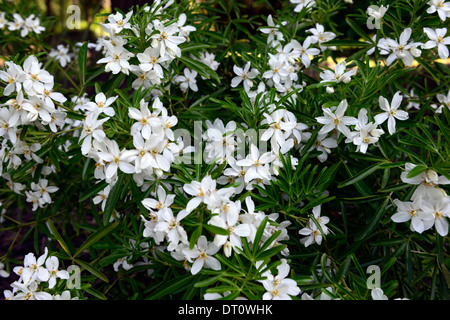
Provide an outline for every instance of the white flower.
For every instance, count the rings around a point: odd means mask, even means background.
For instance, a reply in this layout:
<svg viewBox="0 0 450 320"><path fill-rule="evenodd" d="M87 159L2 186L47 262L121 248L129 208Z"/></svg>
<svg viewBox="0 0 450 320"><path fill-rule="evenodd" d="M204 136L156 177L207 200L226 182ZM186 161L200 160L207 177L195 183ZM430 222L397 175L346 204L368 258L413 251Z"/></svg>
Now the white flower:
<svg viewBox="0 0 450 320"><path fill-rule="evenodd" d="M189 70L188 68L184 68L184 75L179 75L174 78L174 81L180 83L180 89L184 92L185 92L189 89L197 93L198 89L196 82L196 78L198 74L195 70Z"/></svg>
<svg viewBox="0 0 450 320"><path fill-rule="evenodd" d="M113 265L113 267L114 271L118 272L120 266L125 270L130 270L133 266L133 264L128 263L127 258L125 257L121 257L123 258L119 258Z"/></svg>
<svg viewBox="0 0 450 320"><path fill-rule="evenodd" d="M371 295L373 300L388 300L388 297L386 296L381 288L376 288L371 290Z"/></svg>
<svg viewBox="0 0 450 320"><path fill-rule="evenodd" d="M187 40L185 41L189 41L189 36L191 32L196 31L196 29L194 26L188 25L185 26L184 24L185 24L187 19L187 15L184 13L182 13L178 18L177 25L179 29L179 35L184 37Z"/></svg>
<svg viewBox="0 0 450 320"><path fill-rule="evenodd" d="M52 300L52 296L49 293L41 291L36 291L38 290L38 286L37 282L33 281L27 284L23 284L16 281L11 284L12 287L16 290L18 290L18 293L14 296L13 300Z"/></svg>
<svg viewBox="0 0 450 320"><path fill-rule="evenodd" d="M269 60L269 64L270 70L267 71L263 73L262 77L266 79L272 80L275 83L279 83L287 78L289 74L289 72L285 63L284 60L280 59L275 56L272 56Z"/></svg>
<svg viewBox="0 0 450 320"><path fill-rule="evenodd" d="M44 85L48 85L49 88L52 88L54 83L54 78L47 70L41 69L41 65L38 60L35 56L30 56L25 59L23 66L23 70L26 74L26 78L23 84L23 86L28 95L35 95L39 93L43 93L44 89L45 89Z"/></svg>
<svg viewBox="0 0 450 320"><path fill-rule="evenodd" d="M59 44L56 49L52 48L52 49L49 53L49 57L54 57L56 61L58 61L61 66L63 68L67 66L67 65L72 59L71 55L69 53L69 48L63 45L64 44Z"/></svg>
<svg viewBox="0 0 450 320"><path fill-rule="evenodd" d="M63 270L58 270L59 266L59 261L57 257L53 256L50 256L46 261L45 266L49 273L49 278L48 282L49 286L49 289L52 289L56 284L56 278L65 279L69 279L69 274L67 271Z"/></svg>
<svg viewBox="0 0 450 320"><path fill-rule="evenodd" d="M322 162L326 161L328 157L328 154L331 153L331 149L336 147L338 146L336 138L332 137L327 137L329 136L325 133L326 134L320 134L318 135L316 140L313 145L308 151L315 149L321 152L321 153L318 157L319 161Z"/></svg>
<svg viewBox="0 0 450 320"><path fill-rule="evenodd" d="M287 277L290 271L290 267L287 263L286 259L281 259L281 264L277 268L278 273L275 277L269 270L261 275L267 278L264 280L260 280L267 292L263 295L262 300L292 300L291 296L296 296L301 293L300 289L297 285L296 281Z"/></svg>
<svg viewBox="0 0 450 320"><path fill-rule="evenodd" d="M438 233L443 237L447 236L449 226L446 217L450 217L450 202L448 197L444 197L439 200L431 199L427 201L423 201L422 205L422 209L426 215L434 215L434 225Z"/></svg>
<svg viewBox="0 0 450 320"><path fill-rule="evenodd" d="M104 45L107 50L106 52L106 56L97 61L97 63L106 63L105 70L107 72L111 72L114 74L118 74L120 71L128 75L130 68L130 64L128 60L135 55L130 52L122 46L118 45L114 46L109 42L105 41Z"/></svg>
<svg viewBox="0 0 450 320"><path fill-rule="evenodd" d="M344 116L346 110L348 106L347 99L341 101L337 108L333 113L331 109L322 107L323 113L324 111L324 116L316 117L317 122L324 125L319 132L319 134L324 134L336 129L342 133L347 137L351 137L351 133L347 125L357 125L357 119L353 117Z"/></svg>
<svg viewBox="0 0 450 320"><path fill-rule="evenodd" d="M381 129L377 129L377 124L373 123L372 122L368 123L367 110L368 109L362 108L358 115L358 122L355 127L357 133L354 135L352 140L354 144L358 146L357 151L364 153L366 153L369 144L375 144L379 139L379 137L385 132Z"/></svg>
<svg viewBox="0 0 450 320"><path fill-rule="evenodd" d="M401 59L406 66L411 66L414 60L414 57L420 56L421 52L416 48L422 45L421 43L411 42L409 41L412 32L411 28L406 28L401 34L399 40L387 39L383 42L382 46L387 49L390 53L386 60L386 64L389 66L397 59Z"/></svg>
<svg viewBox="0 0 450 320"><path fill-rule="evenodd" d="M111 187L112 186L108 185L101 191L92 199L94 204L97 204L101 202L101 207L102 211L104 211L106 203L107 198L111 189Z"/></svg>
<svg viewBox="0 0 450 320"><path fill-rule="evenodd" d="M50 275L47 269L43 266L48 255L48 250L46 247L44 254L37 259L33 253L28 253L24 258L24 266L21 272L22 279L24 284L27 285L33 282L37 279L41 281L48 281Z"/></svg>
<svg viewBox="0 0 450 320"><path fill-rule="evenodd" d="M400 223L411 221L410 230L420 233L432 227L435 219L434 215L429 212L422 211L422 206L423 200L421 197L417 197L414 201L403 202L397 199L394 199L394 203L397 207L397 211L391 218L393 222Z"/></svg>
<svg viewBox="0 0 450 320"><path fill-rule="evenodd" d="M431 14L437 12L441 20L445 22L446 18L450 16L450 3L443 0L431 0L426 3L430 6L427 10L427 13Z"/></svg>
<svg viewBox="0 0 450 320"><path fill-rule="evenodd" d="M311 43L312 45L312 40L310 36L305 39L302 46L298 41L295 40L295 39L291 41L295 50L299 51L300 53L301 60L305 67L307 68L310 66L311 62L310 56L315 56L319 54L320 54L320 50L316 48L310 48Z"/></svg>
<svg viewBox="0 0 450 320"><path fill-rule="evenodd" d="M247 183L254 179L265 179L270 180L271 176L268 165L273 160L272 153L268 152L261 154L255 144L251 144L250 148L250 152L245 159L240 160L236 161L236 165L241 166L247 168L245 173L244 180Z"/></svg>
<svg viewBox="0 0 450 320"><path fill-rule="evenodd" d="M379 100L380 108L386 112L376 115L374 118L377 124L381 124L388 120L388 130L391 135L396 132L396 123L395 118L402 121L407 120L409 116L407 112L402 110L397 110L401 104L403 98L398 90L394 96L390 105L388 100L380 95Z"/></svg>
<svg viewBox="0 0 450 320"><path fill-rule="evenodd" d="M181 56L181 50L178 45L185 42L186 38L182 36L175 36L179 31L177 24L172 24L166 27L163 22L156 20L154 22L154 28L160 32L151 36L153 48L159 48L161 57L165 57L166 53L171 59Z"/></svg>
<svg viewBox="0 0 450 320"><path fill-rule="evenodd" d="M99 142L103 142L106 136L104 132L102 127L103 123L110 119L109 118L97 119L97 113L91 113L83 120L83 129L79 137L79 141L83 140L82 144L81 149L83 155L87 155L92 147L92 137Z"/></svg>
<svg viewBox="0 0 450 320"><path fill-rule="evenodd" d="M450 45L450 36L446 36L447 32L447 28L438 28L434 30L430 28L425 27L424 32L426 33L430 40L423 44L422 48L426 49L430 49L438 47L438 53L440 58L444 60L449 57L449 51L446 45Z"/></svg>
<svg viewBox="0 0 450 320"><path fill-rule="evenodd" d="M4 96L9 96L13 91L20 92L22 88L22 82L26 80L26 75L20 66L13 63L9 63L5 65L7 66L6 72L0 70L0 79L8 83L6 87L4 88L3 93Z"/></svg>
<svg viewBox="0 0 450 320"><path fill-rule="evenodd" d="M134 167L131 163L137 155L137 150L128 150L124 149L121 151L116 141L114 140L106 140L105 143L107 147L107 152L97 152L100 159L108 163L105 171L106 179L109 180L116 174L118 169L125 173L130 174L135 173Z"/></svg>
<svg viewBox="0 0 450 320"><path fill-rule="evenodd" d="M284 39L283 35L279 30L278 32L279 25L275 25L271 14L269 14L267 18L267 23L268 27L264 27L260 28L260 31L265 34L268 34L267 40L267 44L269 44L274 47L280 44L280 41L284 41Z"/></svg>
<svg viewBox="0 0 450 320"><path fill-rule="evenodd" d="M7 108L0 108L0 137L8 138L13 144L15 144L17 140L16 125L18 124L19 118L19 113L13 113Z"/></svg>
<svg viewBox="0 0 450 320"><path fill-rule="evenodd" d="M0 29L3 29L5 26L7 22L5 17L6 13L4 12L0 12Z"/></svg>
<svg viewBox="0 0 450 320"><path fill-rule="evenodd" d="M337 36L332 32L325 32L324 29L323 25L316 23L316 27L308 30L306 31L312 33L311 39L311 43L318 43L321 50L323 51L327 49L327 48L326 46L322 45L323 42L326 42L334 39ZM332 49L334 47L328 47L329 48L328 49Z"/></svg>
<svg viewBox="0 0 450 320"><path fill-rule="evenodd" d="M131 65L130 70L133 74L137 76L137 78L133 81L132 86L132 88L136 90L140 88L141 86L145 89L147 89L151 87L156 84L160 84L161 83L162 75L161 75L157 72L155 70L143 71L140 67L135 65Z"/></svg>
<svg viewBox="0 0 450 320"><path fill-rule="evenodd" d="M448 95L442 94L437 94L436 99L442 104L438 107L437 107L435 112L438 113L442 113L443 108L446 107L450 110L450 89L447 94Z"/></svg>
<svg viewBox="0 0 450 320"><path fill-rule="evenodd" d="M138 52L137 57L140 63L139 66L142 70L146 72L151 70L155 70L160 76L161 78L163 75L163 70L161 66L161 63L169 60L169 58L165 56L160 56L160 52L159 48L148 47L143 53L139 53Z"/></svg>
<svg viewBox="0 0 450 320"><path fill-rule="evenodd" d="M413 185L418 185L417 189L413 192L412 199L420 197L433 197L433 191L436 186L450 184L450 180L443 176L439 176L435 171L430 169L423 172L411 178L407 178L409 173L416 165L411 163L405 163L405 171L401 173L401 178L402 182L407 183Z"/></svg>
<svg viewBox="0 0 450 320"><path fill-rule="evenodd" d="M139 121L132 125L130 134L134 136L139 131L144 139L150 139L152 132L152 127L158 127L162 125L161 119L158 118L159 113L160 113L163 106L158 97L156 97L153 102L152 107L153 112L148 109L148 104L143 98L140 102L140 110L133 107L128 107L128 113L129 117Z"/></svg>
<svg viewBox="0 0 450 320"><path fill-rule="evenodd" d="M155 209L161 212L168 210L173 203L174 201L175 195L171 194L167 195L165 190L162 186L158 186L157 190L158 200L150 198L146 198L142 200L142 204L149 210Z"/></svg>
<svg viewBox="0 0 450 320"><path fill-rule="evenodd" d="M204 235L201 235L198 239L196 244L193 249L186 248L182 251L186 256L194 261L191 268L191 272L194 276L196 274L205 266L214 270L220 270L221 266L220 262L213 255L218 252L219 249L220 248L213 243L209 243Z"/></svg>
<svg viewBox="0 0 450 320"><path fill-rule="evenodd" d="M106 97L104 93L100 92L95 97L95 103L90 101L86 103L85 108L86 106L86 110L99 114L103 113L110 117L114 116L115 115L115 111L113 107L110 107L116 100L119 97L117 96L106 98Z"/></svg>
<svg viewBox="0 0 450 320"><path fill-rule="evenodd" d="M238 247L236 248L242 249L242 244L241 237L246 237L250 236L251 232L250 226L246 224L238 223L239 217L239 212L235 210L227 210L226 214L220 214L212 217L207 223L229 231L230 235L224 235L216 234L214 238L214 244L219 247L224 246L224 250L225 256L229 257L233 248Z"/></svg>
<svg viewBox="0 0 450 320"><path fill-rule="evenodd" d="M37 96L42 99L49 108L55 108L55 105L53 101L56 101L62 104L68 99L65 96L58 92L54 92L53 89L53 84L44 84L41 91L37 91Z"/></svg>
<svg viewBox="0 0 450 320"><path fill-rule="evenodd" d="M137 152L137 156L135 160L135 172L139 173L147 168L160 169L164 171L169 171L172 160L171 152L166 148L167 143L167 139L161 139L157 136L153 136L149 139L145 141L139 133L133 136L133 143L135 147Z"/></svg>
<svg viewBox="0 0 450 320"><path fill-rule="evenodd" d="M296 4L295 9L294 7L294 12L299 12L304 8L309 9L316 5L316 4L315 0L290 0L290 3L295 4Z"/></svg>
<svg viewBox="0 0 450 320"><path fill-rule="evenodd" d="M205 176L201 182L196 181L192 181L192 182L183 186L183 190L190 195L195 197L188 202L185 210L189 213L199 206L201 202L208 203L207 197L216 189L216 181L212 179L210 175Z"/></svg>
<svg viewBox="0 0 450 320"><path fill-rule="evenodd" d="M420 108L420 103L415 101L416 100L418 100L418 96L415 94L414 89L415 88L412 88L408 97L411 99L408 99L408 104L406 107L407 111L408 110L412 108L419 110Z"/></svg>
<svg viewBox="0 0 450 320"><path fill-rule="evenodd" d="M248 61L243 69L234 65L233 70L237 76L234 77L231 81L231 87L234 87L238 86L242 81L243 83L245 91L250 91L250 89L253 85L253 80L259 73L260 72L253 68L250 71L250 66L252 65Z"/></svg>
<svg viewBox="0 0 450 320"><path fill-rule="evenodd" d="M187 244L189 243L187 234L180 222L189 214L186 210L181 210L175 218L172 211L169 207L165 210L160 211L160 221L155 225L154 230L156 232L163 232L166 236L169 242L167 249L172 252L176 248L180 241Z"/></svg>
<svg viewBox="0 0 450 320"><path fill-rule="evenodd" d="M383 5L380 7L372 5L367 8L367 13L369 16L369 18L367 22L367 26L370 30L375 28L380 29L380 22L382 18L388 10L389 6L385 7ZM375 20L375 24L371 21Z"/></svg>
<svg viewBox="0 0 450 320"><path fill-rule="evenodd" d="M48 180L44 179L39 179L38 183L31 182L31 189L36 192L39 193L42 198L44 203L49 203L53 202L51 200L50 193L53 193L59 190L59 188L55 186L48 186Z"/></svg>
<svg viewBox="0 0 450 320"><path fill-rule="evenodd" d="M280 146L284 145L286 141L286 137L288 137L292 131L297 125L297 123L287 118L287 109L276 109L272 114L264 113L265 119L260 124L268 124L269 128L262 134L261 139L263 141L267 141L272 138L272 146L276 143Z"/></svg>
<svg viewBox="0 0 450 320"><path fill-rule="evenodd" d="M0 277L6 278L9 277L10 273L5 270L4 269L5 266L4 263L0 262Z"/></svg>
<svg viewBox="0 0 450 320"><path fill-rule="evenodd" d="M133 11L131 11L127 13L125 17L119 12L118 12L114 14L110 14L108 17L108 22L109 23L105 24L110 31L114 34L116 34L120 32L124 29L131 29L131 25L129 21L133 13Z"/></svg>
<svg viewBox="0 0 450 320"><path fill-rule="evenodd" d="M321 244L323 236L329 233L329 228L325 225L329 222L329 218L325 216L320 216L321 212L321 206L317 206L313 208L313 214L316 221L310 218L307 224L304 228L300 229L298 233L301 235L307 236L299 241L307 247L312 244L316 243L319 245Z"/></svg>
<svg viewBox="0 0 450 320"><path fill-rule="evenodd" d="M352 70L346 72L346 60L341 63L336 65L334 73L333 72L329 70L325 70L321 73L320 74L321 82L334 82L338 83L342 81L342 82L347 83L351 80L351 76L355 75L357 71L356 69L352 69Z"/></svg>

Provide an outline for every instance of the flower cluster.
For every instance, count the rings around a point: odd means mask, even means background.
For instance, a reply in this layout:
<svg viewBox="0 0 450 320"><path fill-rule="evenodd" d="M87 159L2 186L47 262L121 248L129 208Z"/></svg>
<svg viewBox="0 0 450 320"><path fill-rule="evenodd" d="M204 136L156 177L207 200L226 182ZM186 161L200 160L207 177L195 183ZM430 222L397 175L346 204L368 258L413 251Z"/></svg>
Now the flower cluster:
<svg viewBox="0 0 450 320"><path fill-rule="evenodd" d="M437 232L442 236L446 236L449 230L449 226L447 220L450 216L450 198L440 186L450 184L450 180L443 176L439 176L434 170L425 168L421 173L410 177L411 171L419 169L417 165L410 163L405 164L405 171L401 173L401 179L404 183L417 186L409 201L402 201L395 198L394 203L397 208L397 212L391 217L392 221L399 223L410 222L410 229L414 232L422 233L434 226Z"/></svg>
<svg viewBox="0 0 450 320"><path fill-rule="evenodd" d="M8 31L20 31L20 36L23 38L27 36L32 33L36 34L40 34L46 29L40 23L40 18L32 14L25 18L20 15L21 14L15 13L12 15L13 21L7 21L5 17L5 12L0 12L0 30L7 25Z"/></svg>
<svg viewBox="0 0 450 320"><path fill-rule="evenodd" d="M59 269L59 259L55 256L49 256L47 247L45 252L37 258L33 253L29 253L24 257L23 266L17 266L12 270L20 278L11 284L12 290L5 290L4 295L6 300L71 300L71 296L70 291L66 290L61 292L55 288L64 280L68 280L70 276L69 271ZM79 300L75 296L72 300Z"/></svg>
<svg viewBox="0 0 450 320"><path fill-rule="evenodd" d="M2 170L18 169L24 162L34 161L38 164L43 164L44 160L37 154L41 148L40 142L30 144L25 140L20 139L23 127L33 126L43 131L56 132L65 125L66 112L63 104L67 100L64 95L54 90L54 77L42 67L36 56L30 55L24 61L22 66L10 61L5 62L6 70L0 72L0 79L8 83L3 91L4 95L9 97L14 96L7 101L5 105L0 108L0 137L3 138L0 151L1 158L0 171L5 179L9 180L8 185L14 192L20 193L27 187L13 181L8 173ZM39 179L38 183L31 183L31 191L26 191L27 201L33 203L33 210L52 202L48 192L55 192L59 188L48 186L48 179ZM42 168L42 175L48 175L54 172L52 165Z"/></svg>

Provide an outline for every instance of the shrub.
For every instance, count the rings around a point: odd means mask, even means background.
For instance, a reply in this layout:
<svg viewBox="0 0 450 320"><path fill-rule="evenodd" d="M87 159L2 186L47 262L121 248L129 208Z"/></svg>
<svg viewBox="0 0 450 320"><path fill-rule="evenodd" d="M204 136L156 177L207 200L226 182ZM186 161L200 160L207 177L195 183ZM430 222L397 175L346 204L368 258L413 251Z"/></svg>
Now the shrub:
<svg viewBox="0 0 450 320"><path fill-rule="evenodd" d="M46 42L55 20L39 14L37 7L6 2L0 17L5 68L0 73L1 87L0 132L2 231L2 273L11 285L3 292L7 299L330 299L353 300L380 299L448 299L448 223L450 204L446 191L449 180L449 121L450 94L448 60L450 3L431 0L380 1L358 10L350 1L291 0L261 16L249 17L237 2L216 0L199 1L165 1L101 15L104 35L95 42L65 42L52 46Z"/></svg>

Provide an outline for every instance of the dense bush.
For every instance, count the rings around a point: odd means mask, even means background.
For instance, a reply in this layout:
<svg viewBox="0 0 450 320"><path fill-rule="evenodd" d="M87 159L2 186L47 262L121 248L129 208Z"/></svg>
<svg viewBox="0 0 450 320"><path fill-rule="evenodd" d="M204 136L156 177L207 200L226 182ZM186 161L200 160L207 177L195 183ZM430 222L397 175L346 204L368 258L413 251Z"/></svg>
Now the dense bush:
<svg viewBox="0 0 450 320"><path fill-rule="evenodd" d="M363 6L340 0L292 0L279 7L259 1L270 13L250 16L248 8L235 1L208 0L200 1L160 1L102 15L104 36L93 42L64 41L54 46L47 43L56 19L44 16L30 1L4 2L0 14L4 67L0 74L0 149L2 245L0 275L9 281L4 293L6 299L328 299L355 300L380 299L448 299L450 199L446 192L449 181L450 92L448 60L450 2L431 0L380 1Z"/></svg>

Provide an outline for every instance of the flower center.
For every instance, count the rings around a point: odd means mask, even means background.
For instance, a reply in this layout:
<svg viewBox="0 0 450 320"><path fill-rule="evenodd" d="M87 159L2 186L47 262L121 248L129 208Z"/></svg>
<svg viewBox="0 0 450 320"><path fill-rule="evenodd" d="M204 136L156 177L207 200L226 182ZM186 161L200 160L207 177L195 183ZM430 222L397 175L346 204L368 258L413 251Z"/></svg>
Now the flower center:
<svg viewBox="0 0 450 320"><path fill-rule="evenodd" d="M148 123L147 119L143 117L143 119L142 117L140 121L142 125L144 125L148 124Z"/></svg>

